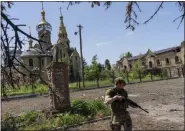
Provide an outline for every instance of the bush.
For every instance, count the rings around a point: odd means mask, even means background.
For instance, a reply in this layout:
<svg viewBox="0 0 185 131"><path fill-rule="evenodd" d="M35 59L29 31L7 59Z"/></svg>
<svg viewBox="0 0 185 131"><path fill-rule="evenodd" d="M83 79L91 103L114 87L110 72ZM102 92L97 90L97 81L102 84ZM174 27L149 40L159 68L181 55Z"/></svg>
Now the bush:
<svg viewBox="0 0 185 131"><path fill-rule="evenodd" d="M33 123L36 122L37 117L38 119L39 113L40 112L35 111L31 111L27 113L23 113L20 117L22 122L23 120L25 124L29 124L28 125Z"/></svg>
<svg viewBox="0 0 185 131"><path fill-rule="evenodd" d="M59 116L55 119L55 123L56 127L60 126L65 127L70 125L79 124L79 123L84 121L87 119L85 117L78 114L74 114L64 113L66 114L62 114L58 115Z"/></svg>
<svg viewBox="0 0 185 131"><path fill-rule="evenodd" d="M6 114L5 117L1 123L1 130L4 131L17 131L18 130L18 126L17 126L19 122L17 119L10 114Z"/></svg>
<svg viewBox="0 0 185 131"><path fill-rule="evenodd" d="M110 115L111 110L104 105L103 101L99 100L86 101L82 100L76 100L72 101L72 106L70 111L68 112L59 114L56 116L51 117L46 119L43 113L35 111L31 111L27 113L23 113L20 117L15 118L8 114L2 122L2 130L6 131L25 130L50 130L60 126L61 127L66 127L71 125L78 124L87 120L93 119L94 118L98 116L103 117L109 115Z"/></svg>

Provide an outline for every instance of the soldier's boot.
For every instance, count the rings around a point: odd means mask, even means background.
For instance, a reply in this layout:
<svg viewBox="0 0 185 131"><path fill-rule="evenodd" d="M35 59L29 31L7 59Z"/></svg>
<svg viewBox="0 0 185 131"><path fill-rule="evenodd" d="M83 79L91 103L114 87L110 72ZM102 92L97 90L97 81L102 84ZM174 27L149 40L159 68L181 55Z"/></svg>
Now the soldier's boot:
<svg viewBox="0 0 185 131"><path fill-rule="evenodd" d="M128 121L126 121L123 126L124 126L124 131L132 131L132 121L130 120Z"/></svg>
<svg viewBox="0 0 185 131"><path fill-rule="evenodd" d="M112 130L113 131L121 131L121 125L119 124L112 124L110 125Z"/></svg>

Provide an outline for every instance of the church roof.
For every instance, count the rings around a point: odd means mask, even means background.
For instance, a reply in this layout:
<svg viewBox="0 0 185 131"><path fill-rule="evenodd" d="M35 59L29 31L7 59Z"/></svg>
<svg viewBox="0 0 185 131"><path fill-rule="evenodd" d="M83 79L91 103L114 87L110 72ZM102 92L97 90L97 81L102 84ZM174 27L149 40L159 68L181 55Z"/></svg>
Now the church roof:
<svg viewBox="0 0 185 131"><path fill-rule="evenodd" d="M22 52L21 56L19 57L24 57L37 56L42 56L40 55L44 56L48 54L44 54L40 49L36 48L31 48L27 50Z"/></svg>

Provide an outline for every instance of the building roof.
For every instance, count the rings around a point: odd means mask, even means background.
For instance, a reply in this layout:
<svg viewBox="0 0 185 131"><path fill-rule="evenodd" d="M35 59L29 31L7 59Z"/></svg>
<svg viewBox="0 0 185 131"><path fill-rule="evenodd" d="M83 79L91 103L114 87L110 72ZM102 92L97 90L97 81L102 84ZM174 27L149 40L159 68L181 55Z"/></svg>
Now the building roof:
<svg viewBox="0 0 185 131"><path fill-rule="evenodd" d="M44 54L40 49L36 48L31 48L23 52L22 53L20 57L24 57L37 56L46 55L48 54Z"/></svg>
<svg viewBox="0 0 185 131"><path fill-rule="evenodd" d="M159 50L152 53L156 55L160 54L172 51L175 51L176 47L177 48L181 46L176 46L174 47L173 47L165 49ZM131 57L127 59L129 61L136 60L145 55L146 54L141 54L143 55L139 55Z"/></svg>

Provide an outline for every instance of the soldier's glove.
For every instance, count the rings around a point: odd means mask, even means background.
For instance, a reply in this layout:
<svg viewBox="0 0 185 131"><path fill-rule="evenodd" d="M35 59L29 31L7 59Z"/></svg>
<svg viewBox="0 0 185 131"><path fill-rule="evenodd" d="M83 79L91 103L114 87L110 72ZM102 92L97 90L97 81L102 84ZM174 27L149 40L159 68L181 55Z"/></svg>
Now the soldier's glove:
<svg viewBox="0 0 185 131"><path fill-rule="evenodd" d="M123 96L117 95L113 97L114 100L118 100L121 101L125 99Z"/></svg>

